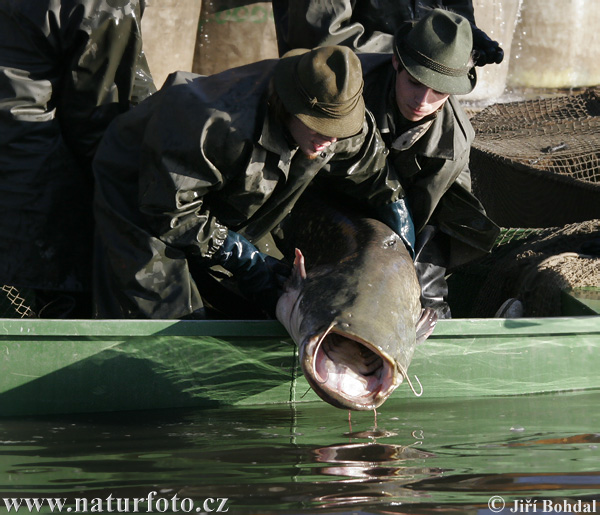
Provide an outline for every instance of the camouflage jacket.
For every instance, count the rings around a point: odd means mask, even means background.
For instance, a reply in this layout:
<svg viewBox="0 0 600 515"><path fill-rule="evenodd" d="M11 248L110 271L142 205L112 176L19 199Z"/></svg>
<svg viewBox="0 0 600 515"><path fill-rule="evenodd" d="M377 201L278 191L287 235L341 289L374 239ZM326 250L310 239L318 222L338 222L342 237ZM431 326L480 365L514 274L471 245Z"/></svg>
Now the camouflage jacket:
<svg viewBox="0 0 600 515"><path fill-rule="evenodd" d="M209 260L231 228L255 242L270 231L287 215L298 198L310 183L321 183L326 187L375 205L396 200L401 191L398 182L389 176L384 145L368 112L361 134L337 142L314 159L309 159L290 143L283 126L267 107L268 87L276 60L267 60L207 76L179 72L170 76L161 90L134 109L115 120L105 135L95 158L96 195L95 210L98 229L96 310L99 317L156 318L179 318L193 314L202 308L202 301L190 273L187 260Z"/></svg>
<svg viewBox="0 0 600 515"><path fill-rule="evenodd" d="M364 93L366 104L375 117L378 128L390 152L388 158L405 192L417 234L427 225L434 225L452 238L452 246L449 267L457 266L489 252L495 241L499 231L498 227L488 218L482 205L471 192L471 176L469 168L470 148L475 135L471 123L457 99L451 96L434 118L402 131L397 126L395 95L395 72L391 63L391 57L379 54L361 54L361 60L365 77L365 88Z"/></svg>
<svg viewBox="0 0 600 515"><path fill-rule="evenodd" d="M106 127L114 117L153 92L154 88L142 50L140 26L144 0L0 0L0 172L2 176L0 187L0 284L77 292L91 289L92 223L92 187L91 158Z"/></svg>
<svg viewBox="0 0 600 515"><path fill-rule="evenodd" d="M321 0L272 0L279 51L280 55L294 48L312 48L317 46L337 44L351 47L357 52L372 52L391 53L393 48L393 35L402 23L420 18L427 9L437 7L445 7L465 17L474 24L474 14L472 0L338 0L334 2L325 2Z"/></svg>

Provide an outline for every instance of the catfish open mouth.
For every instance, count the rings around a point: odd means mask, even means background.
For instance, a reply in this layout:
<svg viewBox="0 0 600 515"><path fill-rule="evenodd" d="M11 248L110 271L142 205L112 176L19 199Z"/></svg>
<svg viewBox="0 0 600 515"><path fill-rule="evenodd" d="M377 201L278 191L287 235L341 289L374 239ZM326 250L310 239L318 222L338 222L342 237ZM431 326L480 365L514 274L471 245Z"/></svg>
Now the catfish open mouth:
<svg viewBox="0 0 600 515"><path fill-rule="evenodd" d="M322 399L340 408L359 410L368 410L376 408L384 402L399 384L395 367L387 358L374 350L369 344L330 327L323 335L314 337L307 343L302 364L305 375L313 388Z"/></svg>

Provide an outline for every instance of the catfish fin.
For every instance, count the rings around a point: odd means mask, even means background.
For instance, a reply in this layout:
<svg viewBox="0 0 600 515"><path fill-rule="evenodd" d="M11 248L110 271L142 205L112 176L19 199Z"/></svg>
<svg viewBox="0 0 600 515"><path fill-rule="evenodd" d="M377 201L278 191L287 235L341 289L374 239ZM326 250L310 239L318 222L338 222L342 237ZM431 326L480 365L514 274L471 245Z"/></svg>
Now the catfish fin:
<svg viewBox="0 0 600 515"><path fill-rule="evenodd" d="M293 264L292 271L289 277L284 286L284 292L299 291L302 287L302 282L306 279L307 275L305 267L305 260L303 254L297 247L295 250L295 256Z"/></svg>
<svg viewBox="0 0 600 515"><path fill-rule="evenodd" d="M436 311L431 308L424 308L421 313L420 319L417 323L416 328L416 343L419 344L426 340L432 333L434 329L437 322L438 318Z"/></svg>
<svg viewBox="0 0 600 515"><path fill-rule="evenodd" d="M303 254L297 247L295 250L294 269L294 273L298 273L303 281L307 276L305 266L305 260Z"/></svg>

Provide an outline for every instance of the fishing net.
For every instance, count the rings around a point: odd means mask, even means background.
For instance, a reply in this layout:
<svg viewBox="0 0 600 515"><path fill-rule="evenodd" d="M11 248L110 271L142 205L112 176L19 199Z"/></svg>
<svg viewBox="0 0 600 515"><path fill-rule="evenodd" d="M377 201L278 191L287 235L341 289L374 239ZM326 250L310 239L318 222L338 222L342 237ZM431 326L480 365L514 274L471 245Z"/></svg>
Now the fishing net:
<svg viewBox="0 0 600 515"><path fill-rule="evenodd" d="M58 319L75 318L91 318L91 297L89 293L83 292L78 293L72 292L64 292L30 288L18 287L10 285L0 285L0 318L54 318Z"/></svg>
<svg viewBox="0 0 600 515"><path fill-rule="evenodd" d="M566 224L600 218L600 89L594 88L581 93L524 101L493 104L471 118L476 135L471 154L471 167L474 192L481 201L490 217L500 226L526 228L561 227Z"/></svg>
<svg viewBox="0 0 600 515"><path fill-rule="evenodd" d="M561 294L563 290L600 285L600 220L592 220L581 223L568 224L560 228L534 229L504 229L491 254L477 263L471 265L449 279L450 291L463 298L462 312L458 314L452 305L454 316L494 317L505 300L515 298L522 302L524 310L522 316L562 316ZM464 299L470 299L466 305Z"/></svg>
<svg viewBox="0 0 600 515"><path fill-rule="evenodd" d="M34 301L32 294L26 289L19 289L13 286L7 285L2 285L0 288L0 318L31 318L36 316L36 315L31 307Z"/></svg>

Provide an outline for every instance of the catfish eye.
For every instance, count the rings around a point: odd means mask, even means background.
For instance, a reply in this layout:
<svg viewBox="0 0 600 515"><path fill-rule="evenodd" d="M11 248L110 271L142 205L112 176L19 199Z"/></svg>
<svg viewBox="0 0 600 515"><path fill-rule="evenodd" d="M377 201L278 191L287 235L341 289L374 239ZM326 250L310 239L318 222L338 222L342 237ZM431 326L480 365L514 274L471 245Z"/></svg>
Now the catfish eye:
<svg viewBox="0 0 600 515"><path fill-rule="evenodd" d="M397 242L397 239L395 235L387 239L383 242L383 246L387 248L395 246Z"/></svg>

